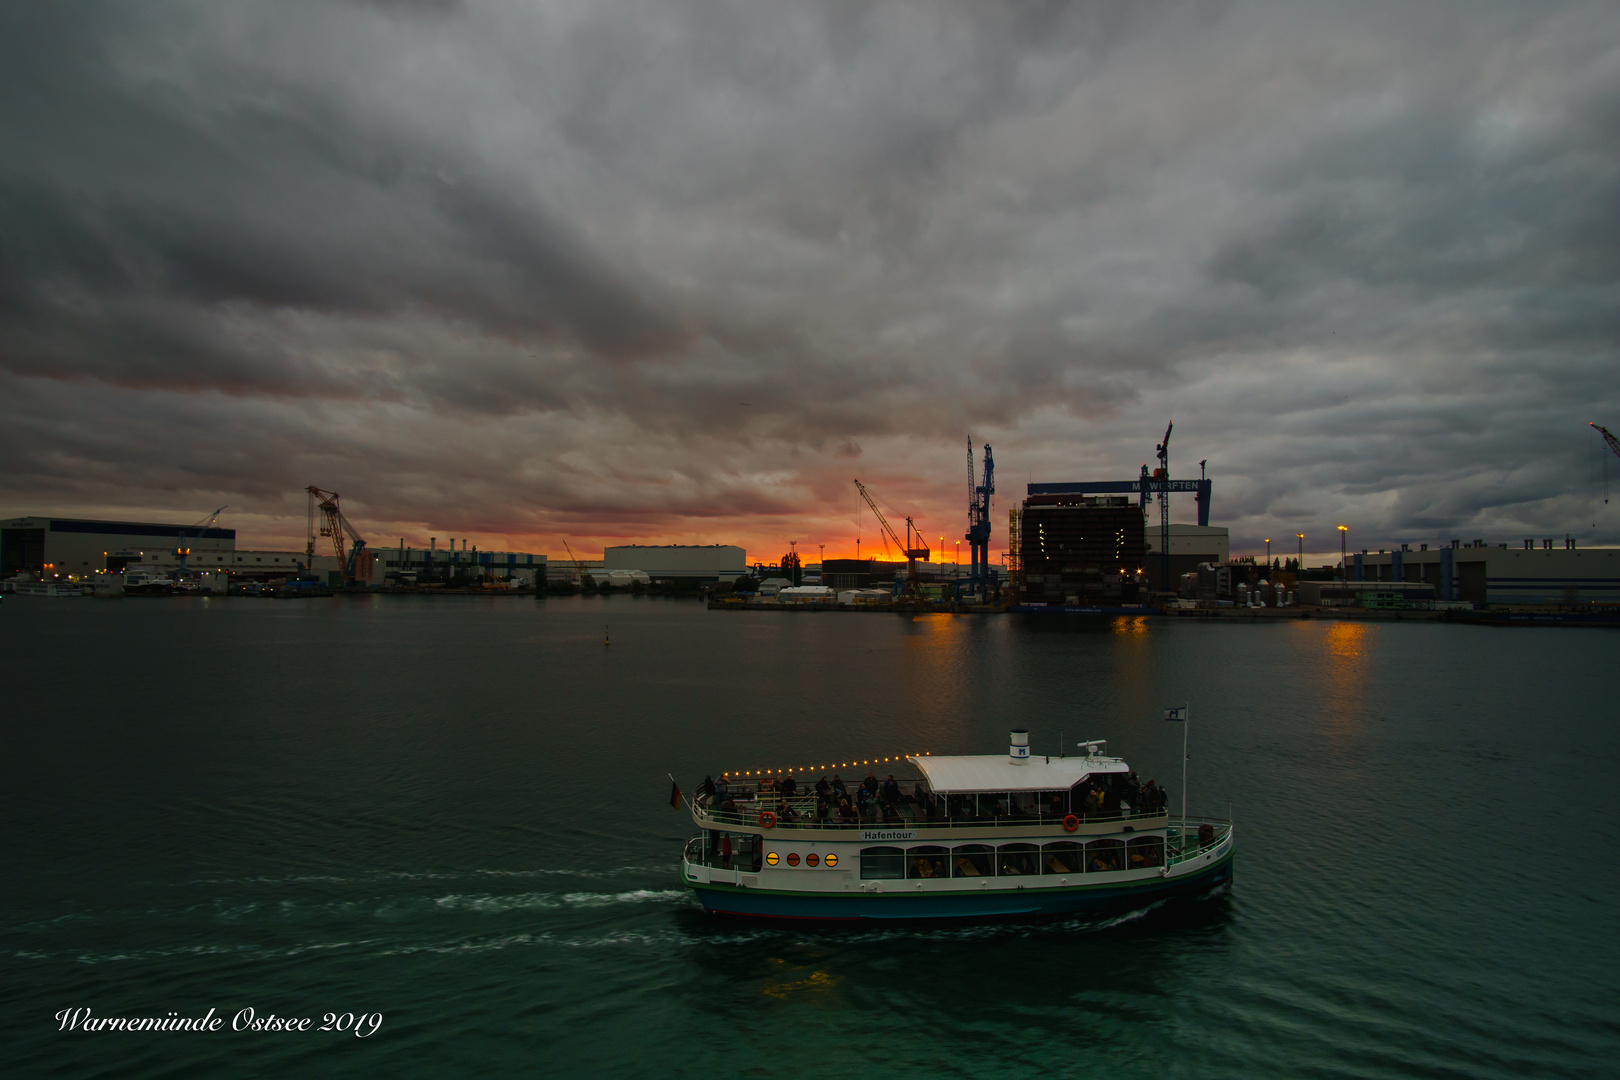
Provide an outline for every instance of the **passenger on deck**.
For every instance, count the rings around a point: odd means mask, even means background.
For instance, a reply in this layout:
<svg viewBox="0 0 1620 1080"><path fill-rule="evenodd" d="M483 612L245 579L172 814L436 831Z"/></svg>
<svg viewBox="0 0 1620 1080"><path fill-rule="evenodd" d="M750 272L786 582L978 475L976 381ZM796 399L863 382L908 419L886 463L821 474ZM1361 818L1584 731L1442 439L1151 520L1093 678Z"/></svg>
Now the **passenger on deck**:
<svg viewBox="0 0 1620 1080"><path fill-rule="evenodd" d="M879 783L874 773L869 773L862 786L871 796L876 796L879 789Z"/></svg>
<svg viewBox="0 0 1620 1080"><path fill-rule="evenodd" d="M831 788L827 778L824 774L813 787L817 795L823 798L827 798L831 792Z"/></svg>
<svg viewBox="0 0 1620 1080"><path fill-rule="evenodd" d="M726 779L726 774L722 773L720 777L714 784L713 788L714 802L724 803L729 797L729 791Z"/></svg>
<svg viewBox="0 0 1620 1080"><path fill-rule="evenodd" d="M872 800L871 794L864 785L857 789L856 800L856 808L860 816L863 820L868 817Z"/></svg>
<svg viewBox="0 0 1620 1080"><path fill-rule="evenodd" d="M848 795L847 789L837 774L833 774L831 785L832 791L843 798Z"/></svg>
<svg viewBox="0 0 1620 1080"><path fill-rule="evenodd" d="M715 784L712 775L706 775L703 781L699 786L697 792L698 797L711 796L715 794Z"/></svg>
<svg viewBox="0 0 1620 1080"><path fill-rule="evenodd" d="M797 792L797 784L795 778L790 775L783 780L781 786L782 794L786 797L793 797Z"/></svg>
<svg viewBox="0 0 1620 1080"><path fill-rule="evenodd" d="M1166 810L1168 799L1167 792L1161 787L1157 786L1154 782L1155 789L1153 799L1153 808L1156 813L1161 813Z"/></svg>
<svg viewBox="0 0 1620 1080"><path fill-rule="evenodd" d="M792 808L785 798L780 802L776 812L779 823L786 824L790 824L796 822L799 816Z"/></svg>
<svg viewBox="0 0 1620 1080"><path fill-rule="evenodd" d="M855 809L850 803L847 797L839 799L837 815L840 824L853 825L859 823L859 817Z"/></svg>
<svg viewBox="0 0 1620 1080"><path fill-rule="evenodd" d="M897 803L900 797L900 787L891 773L882 785L880 796L883 803L890 805Z"/></svg>
<svg viewBox="0 0 1620 1080"><path fill-rule="evenodd" d="M814 819L817 824L825 824L830 823L830 816L828 803L825 798L818 796L815 801L814 810Z"/></svg>

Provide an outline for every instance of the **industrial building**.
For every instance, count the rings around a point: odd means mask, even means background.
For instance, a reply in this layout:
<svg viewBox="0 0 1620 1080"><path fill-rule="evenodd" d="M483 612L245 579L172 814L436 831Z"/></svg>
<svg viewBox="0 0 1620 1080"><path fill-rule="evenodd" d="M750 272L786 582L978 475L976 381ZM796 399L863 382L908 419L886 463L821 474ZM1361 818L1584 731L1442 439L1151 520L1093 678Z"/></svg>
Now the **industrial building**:
<svg viewBox="0 0 1620 1080"><path fill-rule="evenodd" d="M745 574L747 569L744 549L736 545L630 545L605 548L602 563L604 571L625 570L641 570L655 580L690 580L710 582L730 581Z"/></svg>
<svg viewBox="0 0 1620 1080"><path fill-rule="evenodd" d="M1149 528L1145 534L1146 573L1151 589L1157 591L1173 589L1183 574L1196 572L1201 564L1224 565L1230 561L1229 532L1226 528L1172 523L1169 527L1169 584L1161 584L1162 561L1159 557L1160 536L1157 528Z"/></svg>
<svg viewBox="0 0 1620 1080"><path fill-rule="evenodd" d="M547 579L547 555L512 551L479 551L475 545L469 549L465 538L459 551L451 540L448 549L440 550L434 537L427 548L410 547L402 543L395 547L370 549L375 561L369 583L373 585L409 584L456 578L488 578L517 580L532 586L543 585Z"/></svg>
<svg viewBox="0 0 1620 1080"><path fill-rule="evenodd" d="M1465 545L1455 539L1447 546L1432 548L1422 543L1416 551L1403 544L1399 550L1353 553L1344 568L1348 582L1404 582L1434 585L1437 599L1496 605L1530 604L1559 606L1620 603L1620 549L1578 549L1572 541L1523 540L1523 547L1489 546L1478 540Z"/></svg>
<svg viewBox="0 0 1620 1080"><path fill-rule="evenodd" d="M47 576L87 577L106 569L111 552L165 550L176 558L182 545L194 557L235 551L236 530L207 526L44 517L23 517L0 522L0 578L25 573Z"/></svg>
<svg viewBox="0 0 1620 1080"><path fill-rule="evenodd" d="M1125 496L1057 493L1030 495L1013 515L1010 549L1017 554L1014 584L1024 605L1086 606L1141 602L1146 586L1143 512Z"/></svg>

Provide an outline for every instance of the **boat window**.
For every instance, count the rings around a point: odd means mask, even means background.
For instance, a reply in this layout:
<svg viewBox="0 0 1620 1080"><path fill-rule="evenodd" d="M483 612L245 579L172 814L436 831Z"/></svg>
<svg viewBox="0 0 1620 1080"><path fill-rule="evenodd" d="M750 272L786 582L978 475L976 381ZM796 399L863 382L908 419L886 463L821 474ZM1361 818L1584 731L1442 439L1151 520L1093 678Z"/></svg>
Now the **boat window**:
<svg viewBox="0 0 1620 1080"><path fill-rule="evenodd" d="M901 847L864 847L860 854L860 875L862 879L900 879L905 877L905 858Z"/></svg>
<svg viewBox="0 0 1620 1080"><path fill-rule="evenodd" d="M952 877L959 878L992 877L991 846L982 844L967 844L957 846L952 849Z"/></svg>
<svg viewBox="0 0 1620 1080"><path fill-rule="evenodd" d="M1116 871L1124 868L1124 844L1118 839L1099 839L1086 844L1085 872L1095 872Z"/></svg>
<svg viewBox="0 0 1620 1080"><path fill-rule="evenodd" d="M1042 845L1042 872L1049 874L1072 874L1081 872L1081 844L1074 841L1059 841Z"/></svg>
<svg viewBox="0 0 1620 1080"><path fill-rule="evenodd" d="M1019 876L1034 875L1038 873L1036 856L1038 852L1036 845L1027 843L1002 844L998 849L997 870L998 876Z"/></svg>
<svg viewBox="0 0 1620 1080"><path fill-rule="evenodd" d="M947 876L946 863L947 849L940 846L923 846L907 849L906 878L942 878Z"/></svg>
<svg viewBox="0 0 1620 1080"><path fill-rule="evenodd" d="M1143 836L1130 839L1127 843L1127 865L1132 869L1138 869L1163 866L1164 862L1164 839L1159 836Z"/></svg>

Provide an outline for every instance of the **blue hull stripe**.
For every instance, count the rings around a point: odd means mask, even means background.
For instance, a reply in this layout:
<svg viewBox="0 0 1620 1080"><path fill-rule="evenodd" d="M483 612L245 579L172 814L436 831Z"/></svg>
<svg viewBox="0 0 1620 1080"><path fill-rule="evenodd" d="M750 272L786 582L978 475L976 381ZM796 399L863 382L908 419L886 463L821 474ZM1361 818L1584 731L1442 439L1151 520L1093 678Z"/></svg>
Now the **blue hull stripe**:
<svg viewBox="0 0 1620 1080"><path fill-rule="evenodd" d="M1203 871L1185 878L1157 879L1105 887L976 892L808 894L689 883L706 909L713 913L753 917L835 921L1027 918L1093 913L1139 907L1180 893L1200 891L1232 877L1232 856L1226 858Z"/></svg>

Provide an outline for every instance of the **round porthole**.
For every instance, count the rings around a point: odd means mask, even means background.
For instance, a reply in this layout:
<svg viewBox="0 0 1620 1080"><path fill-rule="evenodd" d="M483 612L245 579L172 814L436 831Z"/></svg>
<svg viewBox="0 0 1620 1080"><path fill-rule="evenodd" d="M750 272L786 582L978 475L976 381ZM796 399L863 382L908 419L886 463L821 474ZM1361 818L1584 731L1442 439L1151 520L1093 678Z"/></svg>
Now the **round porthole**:
<svg viewBox="0 0 1620 1080"><path fill-rule="evenodd" d="M799 865L800 857L797 853L790 853L786 856L788 865L793 866Z"/></svg>
<svg viewBox="0 0 1620 1080"><path fill-rule="evenodd" d="M838 862L838 855L831 853L825 856L825 865L830 868L836 866Z"/></svg>
<svg viewBox="0 0 1620 1080"><path fill-rule="evenodd" d="M773 851L766 854L765 860L768 864L773 866L777 865L779 861L779 854Z"/></svg>
<svg viewBox="0 0 1620 1080"><path fill-rule="evenodd" d="M805 856L805 862L807 866L812 867L817 866L819 861L818 856L814 853L810 853Z"/></svg>

